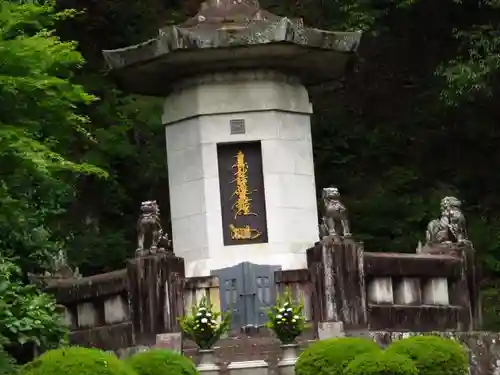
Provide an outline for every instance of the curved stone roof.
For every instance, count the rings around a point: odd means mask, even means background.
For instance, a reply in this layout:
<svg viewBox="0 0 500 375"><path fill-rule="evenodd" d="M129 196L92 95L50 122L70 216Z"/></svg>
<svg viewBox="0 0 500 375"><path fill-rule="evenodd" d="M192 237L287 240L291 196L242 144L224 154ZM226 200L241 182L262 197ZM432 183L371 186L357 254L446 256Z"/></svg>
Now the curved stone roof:
<svg viewBox="0 0 500 375"><path fill-rule="evenodd" d="M221 71L249 69L270 69L299 77L306 86L317 85L327 81L335 80L342 76L348 63L352 61L361 39L361 32L332 32L305 27L302 20L278 16L261 9L257 0L210 0L203 3L198 14L180 25L168 26L161 28L157 37L141 44L119 49L103 51L104 57L114 78L123 90L145 95L164 96L173 90L177 81L197 75Z"/></svg>

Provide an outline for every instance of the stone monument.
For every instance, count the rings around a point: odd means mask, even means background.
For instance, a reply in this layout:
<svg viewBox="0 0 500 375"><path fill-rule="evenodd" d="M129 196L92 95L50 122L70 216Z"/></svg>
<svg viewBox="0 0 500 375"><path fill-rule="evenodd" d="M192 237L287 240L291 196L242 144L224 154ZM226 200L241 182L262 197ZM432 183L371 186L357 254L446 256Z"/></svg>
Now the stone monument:
<svg viewBox="0 0 500 375"><path fill-rule="evenodd" d="M304 27L302 20L278 16L261 9L257 0L219 0L205 2L196 16L179 25L162 27L156 37L141 44L120 49L102 51L112 76L122 90L144 95L165 97L164 111L162 119L166 132L173 247L177 255L185 259L186 276L204 276L215 270L245 262L268 265L279 265L284 269L298 269L306 266L306 249L312 246L318 239L317 208L310 124L312 109L307 89L337 81L354 62L361 37L361 32L332 32Z"/></svg>

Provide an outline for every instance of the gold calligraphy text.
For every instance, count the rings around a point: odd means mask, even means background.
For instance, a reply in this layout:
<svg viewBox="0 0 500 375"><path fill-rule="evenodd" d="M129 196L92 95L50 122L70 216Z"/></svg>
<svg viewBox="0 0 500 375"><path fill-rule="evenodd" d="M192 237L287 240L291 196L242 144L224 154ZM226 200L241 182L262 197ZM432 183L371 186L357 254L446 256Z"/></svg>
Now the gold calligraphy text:
<svg viewBox="0 0 500 375"><path fill-rule="evenodd" d="M234 240L250 240L258 238L261 234L261 232L260 231L256 229L252 229L249 225L245 225L244 227L236 227L230 223L229 227L231 234L231 238Z"/></svg>
<svg viewBox="0 0 500 375"><path fill-rule="evenodd" d="M235 214L234 219L238 216L257 216L257 214L252 211L251 202L252 200L251 195L253 191L249 191L248 176L248 163L246 162L244 153L241 150L236 153L236 162L232 167L234 171L233 175L235 179L230 183L235 184L235 189L231 197L236 199L232 207ZM247 224L241 227L240 228L230 223L229 228L232 240L252 240L260 237L261 233L259 230L251 228L251 226Z"/></svg>
<svg viewBox="0 0 500 375"><path fill-rule="evenodd" d="M236 161L232 168L235 169L234 174L234 180L231 182L235 184L235 190L232 195L232 197L236 197L236 201L233 205L232 208L235 213L235 218L238 216L247 216L252 215L257 216L257 214L251 211L251 203L252 199L250 198L251 192L248 187L248 164L245 160L245 156L243 152L239 150L236 156Z"/></svg>

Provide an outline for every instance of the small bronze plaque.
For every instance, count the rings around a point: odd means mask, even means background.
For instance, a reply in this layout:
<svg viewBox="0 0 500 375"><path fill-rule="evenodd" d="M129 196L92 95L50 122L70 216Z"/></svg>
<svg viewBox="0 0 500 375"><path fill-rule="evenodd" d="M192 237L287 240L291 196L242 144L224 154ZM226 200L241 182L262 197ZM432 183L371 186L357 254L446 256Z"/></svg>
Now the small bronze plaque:
<svg viewBox="0 0 500 375"><path fill-rule="evenodd" d="M247 142L241 143L218 144L218 157L219 175L224 246L257 243L267 243L268 239L262 161L261 142Z"/></svg>
<svg viewBox="0 0 500 375"><path fill-rule="evenodd" d="M230 134L232 135L241 134L245 134L245 120L243 119L232 119L234 120L230 120Z"/></svg>

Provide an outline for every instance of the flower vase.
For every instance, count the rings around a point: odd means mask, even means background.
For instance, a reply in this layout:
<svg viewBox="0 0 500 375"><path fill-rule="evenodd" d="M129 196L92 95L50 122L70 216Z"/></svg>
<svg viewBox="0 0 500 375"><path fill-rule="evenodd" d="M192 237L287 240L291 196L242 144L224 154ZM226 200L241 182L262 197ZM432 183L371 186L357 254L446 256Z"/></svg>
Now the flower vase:
<svg viewBox="0 0 500 375"><path fill-rule="evenodd" d="M295 366L298 356L298 343L293 343L291 344L283 344L280 346L282 349L282 355L281 359L277 364L279 371L280 375L295 375Z"/></svg>
<svg viewBox="0 0 500 375"><path fill-rule="evenodd" d="M215 360L215 353L214 349L199 349L198 353L199 353L200 357L199 364L197 367L198 373L205 375L218 375L219 373L220 367L216 365Z"/></svg>

